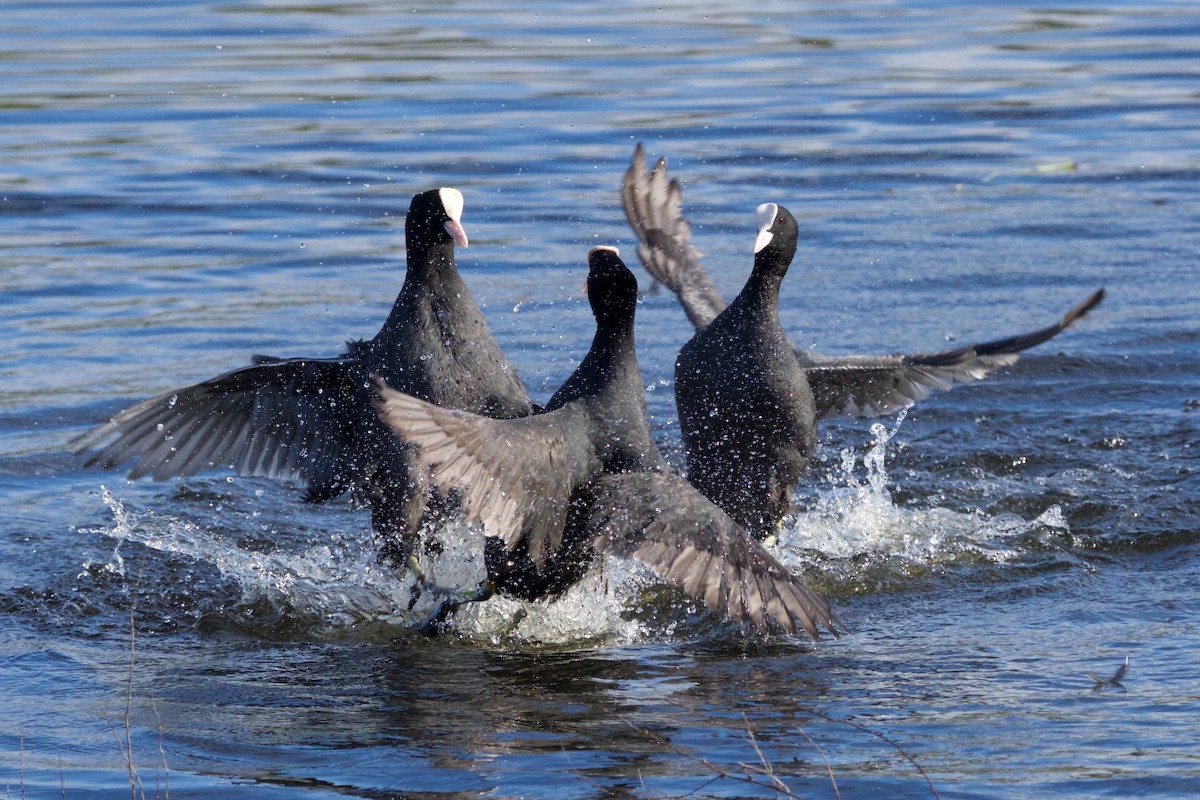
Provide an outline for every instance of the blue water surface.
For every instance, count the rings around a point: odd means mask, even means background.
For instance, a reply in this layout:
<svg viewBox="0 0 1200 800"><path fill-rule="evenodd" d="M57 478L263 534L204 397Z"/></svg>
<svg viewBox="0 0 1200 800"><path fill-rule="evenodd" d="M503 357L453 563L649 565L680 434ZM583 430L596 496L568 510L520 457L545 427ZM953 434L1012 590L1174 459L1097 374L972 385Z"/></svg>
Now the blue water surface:
<svg viewBox="0 0 1200 800"><path fill-rule="evenodd" d="M7 3L0 18L0 706L0 796L38 798L895 797L899 798L1192 797L1200 794L1198 431L1200 427L1200 12L1193 3L715 2L516 3L452 2L303 4L262 2ZM464 612L450 635L422 638L403 609L410 583L375 562L368 517L347 502L305 506L297 486L215 473L159 484L83 467L69 441L134 401L244 365L252 353L330 356L378 329L404 277L403 216L412 193L440 185L462 189L471 244L458 263L503 348L537 397L545 400L586 351L593 323L580 290L589 246L614 243L637 265L616 189L639 140L681 180L696 245L720 290L732 297L748 273L755 206L784 202L802 225L800 250L783 289L782 316L795 343L833 353L919 353L1046 326L1100 285L1109 297L1087 320L984 382L933 396L899 420L826 422L816 465L777 544L778 556L835 605L849 632L829 642L759 635L706 614L627 565L607 561L559 602L523 604L501 598ZM692 332L674 297L639 271L638 345L655 434L672 459L680 450L671 379L675 354ZM1106 677L1128 662L1122 686L1097 689L1088 672Z"/></svg>

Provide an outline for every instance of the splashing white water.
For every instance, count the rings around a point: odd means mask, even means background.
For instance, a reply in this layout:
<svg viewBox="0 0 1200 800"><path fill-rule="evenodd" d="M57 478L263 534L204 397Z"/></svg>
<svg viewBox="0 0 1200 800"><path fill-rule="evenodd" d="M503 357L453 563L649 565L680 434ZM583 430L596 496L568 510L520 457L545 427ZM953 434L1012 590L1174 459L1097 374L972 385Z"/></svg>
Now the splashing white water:
<svg viewBox="0 0 1200 800"><path fill-rule="evenodd" d="M367 622L379 622L404 628L419 627L438 611L447 594L462 599L474 594L486 577L482 534L458 522L445 523L434 532L442 551L420 558L427 584L438 589L424 588L410 610L416 578L409 572L378 563L375 543L370 534L331 533L326 541L295 551L253 549L233 543L227 533L213 533L194 523L149 511L132 512L105 487L101 487L102 499L113 515L113 525L100 531L118 541L105 570L125 575L121 543L134 542L160 552L182 555L211 565L241 588L245 604L264 600L273 606L324 619L333 627L344 628ZM623 617L629 597L635 596L648 579L644 570L610 559L592 569L580 582L556 599L527 603L497 596L483 603L466 603L455 612L453 629L464 638L501 645L517 642L558 643L586 640L635 641L642 626Z"/></svg>
<svg viewBox="0 0 1200 800"><path fill-rule="evenodd" d="M647 571L629 563L613 558L606 558L560 596L533 602L525 602L503 597L495 597L485 603L475 603L461 607L456 616L456 629L469 638L490 641L494 645L523 643L554 644L600 641L611 643L636 641L642 637L644 626L636 620L624 617L629 599L636 596L650 578Z"/></svg>
<svg viewBox="0 0 1200 800"><path fill-rule="evenodd" d="M778 537L781 558L791 566L812 562L814 552L820 561L886 560L898 574L914 568L937 567L961 561L1003 563L1015 559L1021 552L1009 544L1013 537L1038 527L1067 528L1060 509L1056 505L1032 522L1012 514L989 516L981 512L968 513L942 508L909 508L895 505L888 489L887 449L906 417L902 411L890 429L878 422L870 426L873 442L859 461L852 449L842 449L840 470L831 477L832 487L820 493L815 503L785 523Z"/></svg>
<svg viewBox="0 0 1200 800"><path fill-rule="evenodd" d="M131 512L104 486L101 496L114 515L113 527L105 532L119 541L114 557L120 560L120 542L133 541L160 552L183 555L212 565L224 576L233 579L242 588L246 602L264 599L273 604L285 604L303 613L324 616L333 624L343 625L387 615L405 606L412 579L398 580L392 571L378 564L370 544L342 534L331 534L327 543L316 544L300 552L255 550L237 545L226 535L215 535L195 523L149 512Z"/></svg>
<svg viewBox="0 0 1200 800"><path fill-rule="evenodd" d="M105 488L102 495L113 516L112 528L101 531L118 541L106 570L124 575L121 543L131 541L162 552L186 556L212 565L241 588L245 603L266 601L274 607L324 619L331 627L344 628L371 621L408 629L421 626L437 611L448 594L461 599L475 594L485 579L482 533L459 523L447 523L432 533L442 546L440 554L420 556L427 583L446 591L423 589L410 610L416 578L409 572L377 562L375 541L369 531L328 533L323 541L256 547L238 545L226 531L212 532L195 523L150 511L131 512ZM774 550L785 565L814 575L824 591L870 591L930 570L961 563L1006 563L1022 553L1013 538L1038 527L1059 530L1067 528L1060 509L1052 507L1032 523L1014 515L991 516L939 508L911 508L894 505L888 486L887 449L904 420L902 413L890 429L879 422L871 426L873 440L860 460L852 449L842 450L840 468L810 506L781 527ZM453 615L453 631L464 639L497 645L635 641L670 632L696 610L694 602L665 611L670 620L652 620L659 607L642 608L644 590L661 583L640 565L609 557L598 561L583 579L559 597L529 603L502 597L463 605Z"/></svg>

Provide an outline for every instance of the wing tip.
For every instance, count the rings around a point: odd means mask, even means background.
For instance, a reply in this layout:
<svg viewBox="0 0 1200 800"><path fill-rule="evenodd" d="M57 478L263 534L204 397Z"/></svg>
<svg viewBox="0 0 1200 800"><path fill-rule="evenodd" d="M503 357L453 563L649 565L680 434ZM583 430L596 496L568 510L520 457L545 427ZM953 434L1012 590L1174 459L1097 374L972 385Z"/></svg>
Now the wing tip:
<svg viewBox="0 0 1200 800"><path fill-rule="evenodd" d="M1082 302L1070 310L1064 317L1061 324L1064 329L1073 324L1098 306L1106 299L1107 293L1105 287L1100 287Z"/></svg>

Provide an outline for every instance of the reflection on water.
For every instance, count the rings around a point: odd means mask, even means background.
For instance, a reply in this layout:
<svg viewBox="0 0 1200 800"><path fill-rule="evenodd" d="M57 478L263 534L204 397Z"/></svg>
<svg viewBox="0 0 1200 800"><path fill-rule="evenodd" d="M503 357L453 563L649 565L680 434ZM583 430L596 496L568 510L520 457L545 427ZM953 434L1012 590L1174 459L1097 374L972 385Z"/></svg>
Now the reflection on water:
<svg viewBox="0 0 1200 800"><path fill-rule="evenodd" d="M11 796L125 796L130 780L117 740L130 741L146 794L205 797L386 796L746 796L758 791L732 778L763 759L801 796L932 796L911 755L944 797L1195 796L1194 623L1197 468L1196 255L1199 249L1195 107L1200 18L1188 3L982 7L941 2L768 3L619 3L599 22L566 4L388 3L8 4L0 24L0 294L6 335L0 338L0 698L0 779ZM833 601L851 630L836 642L760 637L702 613L631 565L607 560L558 603L496 601L462 610L453 633L433 641L411 632L410 581L376 565L366 518L346 504L306 506L293 486L210 474L161 486L82 469L65 442L130 402L243 365L251 353L331 355L378 328L403 278L402 214L413 191L441 184L463 189L471 243L459 263L503 347L537 396L546 399L582 356L593 323L579 292L588 246L630 243L615 189L637 140L682 178L696 242L721 292L732 297L748 272L752 208L784 199L802 224L800 253L784 286L780 313L796 343L834 354L931 351L1044 325L1100 284L1110 297L1093 317L1001 376L927 400L900 422L825 424L815 470L775 551ZM674 357L691 332L673 297L643 280L637 341L656 435L673 458L680 448L671 382ZM453 552L429 565L440 583L468 587L478 582L477 536L443 531ZM1094 692L1086 673L1109 674L1129 656L1126 692Z"/></svg>

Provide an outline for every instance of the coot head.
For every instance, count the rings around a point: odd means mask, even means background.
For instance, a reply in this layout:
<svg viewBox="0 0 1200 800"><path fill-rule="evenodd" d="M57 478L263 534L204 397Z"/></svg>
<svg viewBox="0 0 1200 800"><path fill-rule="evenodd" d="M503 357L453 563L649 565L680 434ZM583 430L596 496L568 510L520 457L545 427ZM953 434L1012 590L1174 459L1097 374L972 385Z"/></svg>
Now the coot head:
<svg viewBox="0 0 1200 800"><path fill-rule="evenodd" d="M619 257L619 249L609 246L598 246L589 251L588 257L589 271L585 287L593 312L599 324L632 319L637 301L637 279Z"/></svg>
<svg viewBox="0 0 1200 800"><path fill-rule="evenodd" d="M783 206L773 203L763 203L756 209L756 218L758 233L754 244L755 264L756 271L764 268L780 276L785 274L796 251L798 239L798 225L793 215Z"/></svg>
<svg viewBox="0 0 1200 800"><path fill-rule="evenodd" d="M406 230L410 238L433 244L445 241L452 241L463 247L469 246L467 236L461 223L464 201L462 193L454 188L444 187L420 193L413 197L406 221Z"/></svg>

